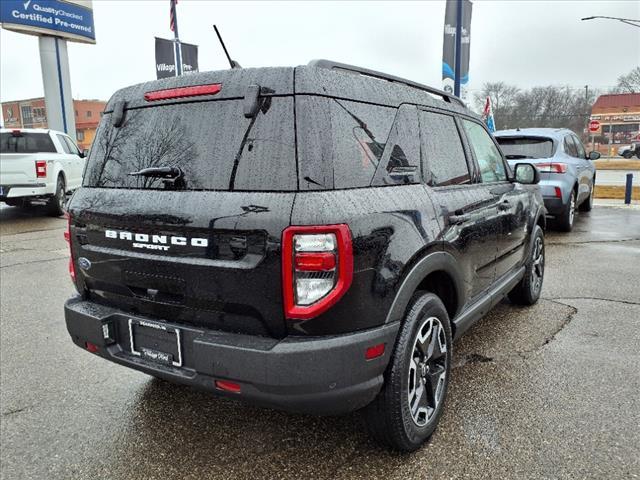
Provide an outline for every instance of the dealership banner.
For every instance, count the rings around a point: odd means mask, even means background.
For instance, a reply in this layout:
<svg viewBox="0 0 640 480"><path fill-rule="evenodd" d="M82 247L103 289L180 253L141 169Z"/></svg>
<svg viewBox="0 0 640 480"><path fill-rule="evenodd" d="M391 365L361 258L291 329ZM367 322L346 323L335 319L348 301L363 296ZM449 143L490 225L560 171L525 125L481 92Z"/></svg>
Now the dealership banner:
<svg viewBox="0 0 640 480"><path fill-rule="evenodd" d="M95 44L96 40L94 25L92 2L87 0L0 0L0 21L2 28L32 35L48 35L63 38L71 41Z"/></svg>
<svg viewBox="0 0 640 480"><path fill-rule="evenodd" d="M455 61L457 13L458 0L447 0L446 6L444 32L442 73L443 89L447 92L454 93L454 79ZM462 99L466 101L467 93L467 86L469 79L470 35L470 28L472 12L472 4L470 0L462 0L463 12L462 10L461 61L460 84L460 95Z"/></svg>
<svg viewBox="0 0 640 480"><path fill-rule="evenodd" d="M172 77L177 76L176 67L176 62L174 45L174 41L155 37L155 55L157 79ZM180 43L183 68L183 74L186 74L198 72L198 46L185 43Z"/></svg>
<svg viewBox="0 0 640 480"><path fill-rule="evenodd" d="M182 61L182 70L183 74L195 73L198 72L198 47L199 46L185 43L181 43Z"/></svg>

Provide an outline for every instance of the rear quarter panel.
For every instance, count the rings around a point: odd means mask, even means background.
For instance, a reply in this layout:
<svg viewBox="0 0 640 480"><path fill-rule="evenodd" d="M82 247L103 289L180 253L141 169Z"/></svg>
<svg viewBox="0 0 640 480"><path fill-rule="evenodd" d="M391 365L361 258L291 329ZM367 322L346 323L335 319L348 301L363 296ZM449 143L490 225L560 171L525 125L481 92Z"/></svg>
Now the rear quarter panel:
<svg viewBox="0 0 640 480"><path fill-rule="evenodd" d="M354 272L352 285L345 295L328 311L310 320L290 320L288 326L290 333L315 335L336 334L375 327L383 324L403 278L413 261L432 250L439 250L442 242L438 240L441 229L438 218L425 187L421 185L388 186L386 187L297 193L293 209L291 225L348 224L353 238Z"/></svg>

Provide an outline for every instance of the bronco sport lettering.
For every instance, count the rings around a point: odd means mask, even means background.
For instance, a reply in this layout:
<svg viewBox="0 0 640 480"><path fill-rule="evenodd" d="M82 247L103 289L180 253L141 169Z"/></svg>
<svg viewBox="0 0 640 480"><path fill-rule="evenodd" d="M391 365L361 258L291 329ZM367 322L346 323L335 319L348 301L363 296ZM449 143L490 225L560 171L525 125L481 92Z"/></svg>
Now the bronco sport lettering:
<svg viewBox="0 0 640 480"><path fill-rule="evenodd" d="M202 247L206 248L208 245L208 238L190 238L179 236L156 235L156 234L151 235L142 233L134 233L126 231L105 230L105 238L135 241L132 245L135 248L144 248L162 250L169 250L170 246L162 246L167 245L185 246L190 245L196 247Z"/></svg>

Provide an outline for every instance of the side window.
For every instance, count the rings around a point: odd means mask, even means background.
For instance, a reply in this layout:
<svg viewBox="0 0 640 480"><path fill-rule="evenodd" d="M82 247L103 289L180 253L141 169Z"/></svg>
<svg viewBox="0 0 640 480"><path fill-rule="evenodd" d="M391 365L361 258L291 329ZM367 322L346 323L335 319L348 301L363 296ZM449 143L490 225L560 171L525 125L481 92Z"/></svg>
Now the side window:
<svg viewBox="0 0 640 480"><path fill-rule="evenodd" d="M564 149L565 153L573 157L577 157L578 156L578 152L574 141L571 135L567 135L564 139Z"/></svg>
<svg viewBox="0 0 640 480"><path fill-rule="evenodd" d="M469 143L480 168L480 171L483 183L498 182L507 180L506 169L501 154L490 136L480 124L469 120L463 120L464 128L468 138Z"/></svg>
<svg viewBox="0 0 640 480"><path fill-rule="evenodd" d="M372 185L382 185L416 183L420 181L420 138L416 106L408 105L401 105L397 112L394 122L385 145L385 149L380 160L380 166L377 170L375 178Z"/></svg>
<svg viewBox="0 0 640 480"><path fill-rule="evenodd" d="M585 150L580 140L575 136L573 136L574 141L577 149L578 158L585 159L586 155Z"/></svg>
<svg viewBox="0 0 640 480"><path fill-rule="evenodd" d="M71 139L67 137L63 137L67 145L70 150L70 153L74 154L79 155L79 150L75 144Z"/></svg>
<svg viewBox="0 0 640 480"><path fill-rule="evenodd" d="M68 143L65 141L65 137L63 135L57 134L56 135L56 136L61 145L63 149L64 153L71 154L72 152L69 147Z"/></svg>
<svg viewBox="0 0 640 480"><path fill-rule="evenodd" d="M470 174L461 140L453 116L420 110L419 114L422 145L422 155L423 169L427 183L432 186L458 185L470 183Z"/></svg>
<svg viewBox="0 0 640 480"><path fill-rule="evenodd" d="M334 99L330 102L331 116L331 121L335 144L335 153L333 157L334 183L335 189L343 188L364 187L370 185L385 147L396 112L393 108L376 106L354 102Z"/></svg>
<svg viewBox="0 0 640 480"><path fill-rule="evenodd" d="M383 154L389 134L397 112L396 108L378 106L340 99L312 96L301 96L296 99L296 119L298 143L298 158L300 189L305 190L354 188L371 186Z"/></svg>

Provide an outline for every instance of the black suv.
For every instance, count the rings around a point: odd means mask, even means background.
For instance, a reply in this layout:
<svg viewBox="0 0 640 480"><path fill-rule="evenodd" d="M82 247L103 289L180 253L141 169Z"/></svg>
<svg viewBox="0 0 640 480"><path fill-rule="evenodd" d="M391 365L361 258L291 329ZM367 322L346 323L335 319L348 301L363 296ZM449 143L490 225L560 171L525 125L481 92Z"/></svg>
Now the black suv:
<svg viewBox="0 0 640 480"><path fill-rule="evenodd" d="M544 264L544 208L537 184L539 172L529 164L518 164L512 173L498 146L483 124L460 100L442 91L370 70L323 60L293 68L257 68L201 73L137 85L118 91L108 102L91 150L83 182L68 204L71 258L69 269L79 294L65 303L67 329L76 345L112 361L170 381L184 383L265 406L318 414L338 414L363 408L374 438L398 450L414 450L433 433L441 413L451 373L452 342L507 294L515 303L532 305L540 295Z"/></svg>

